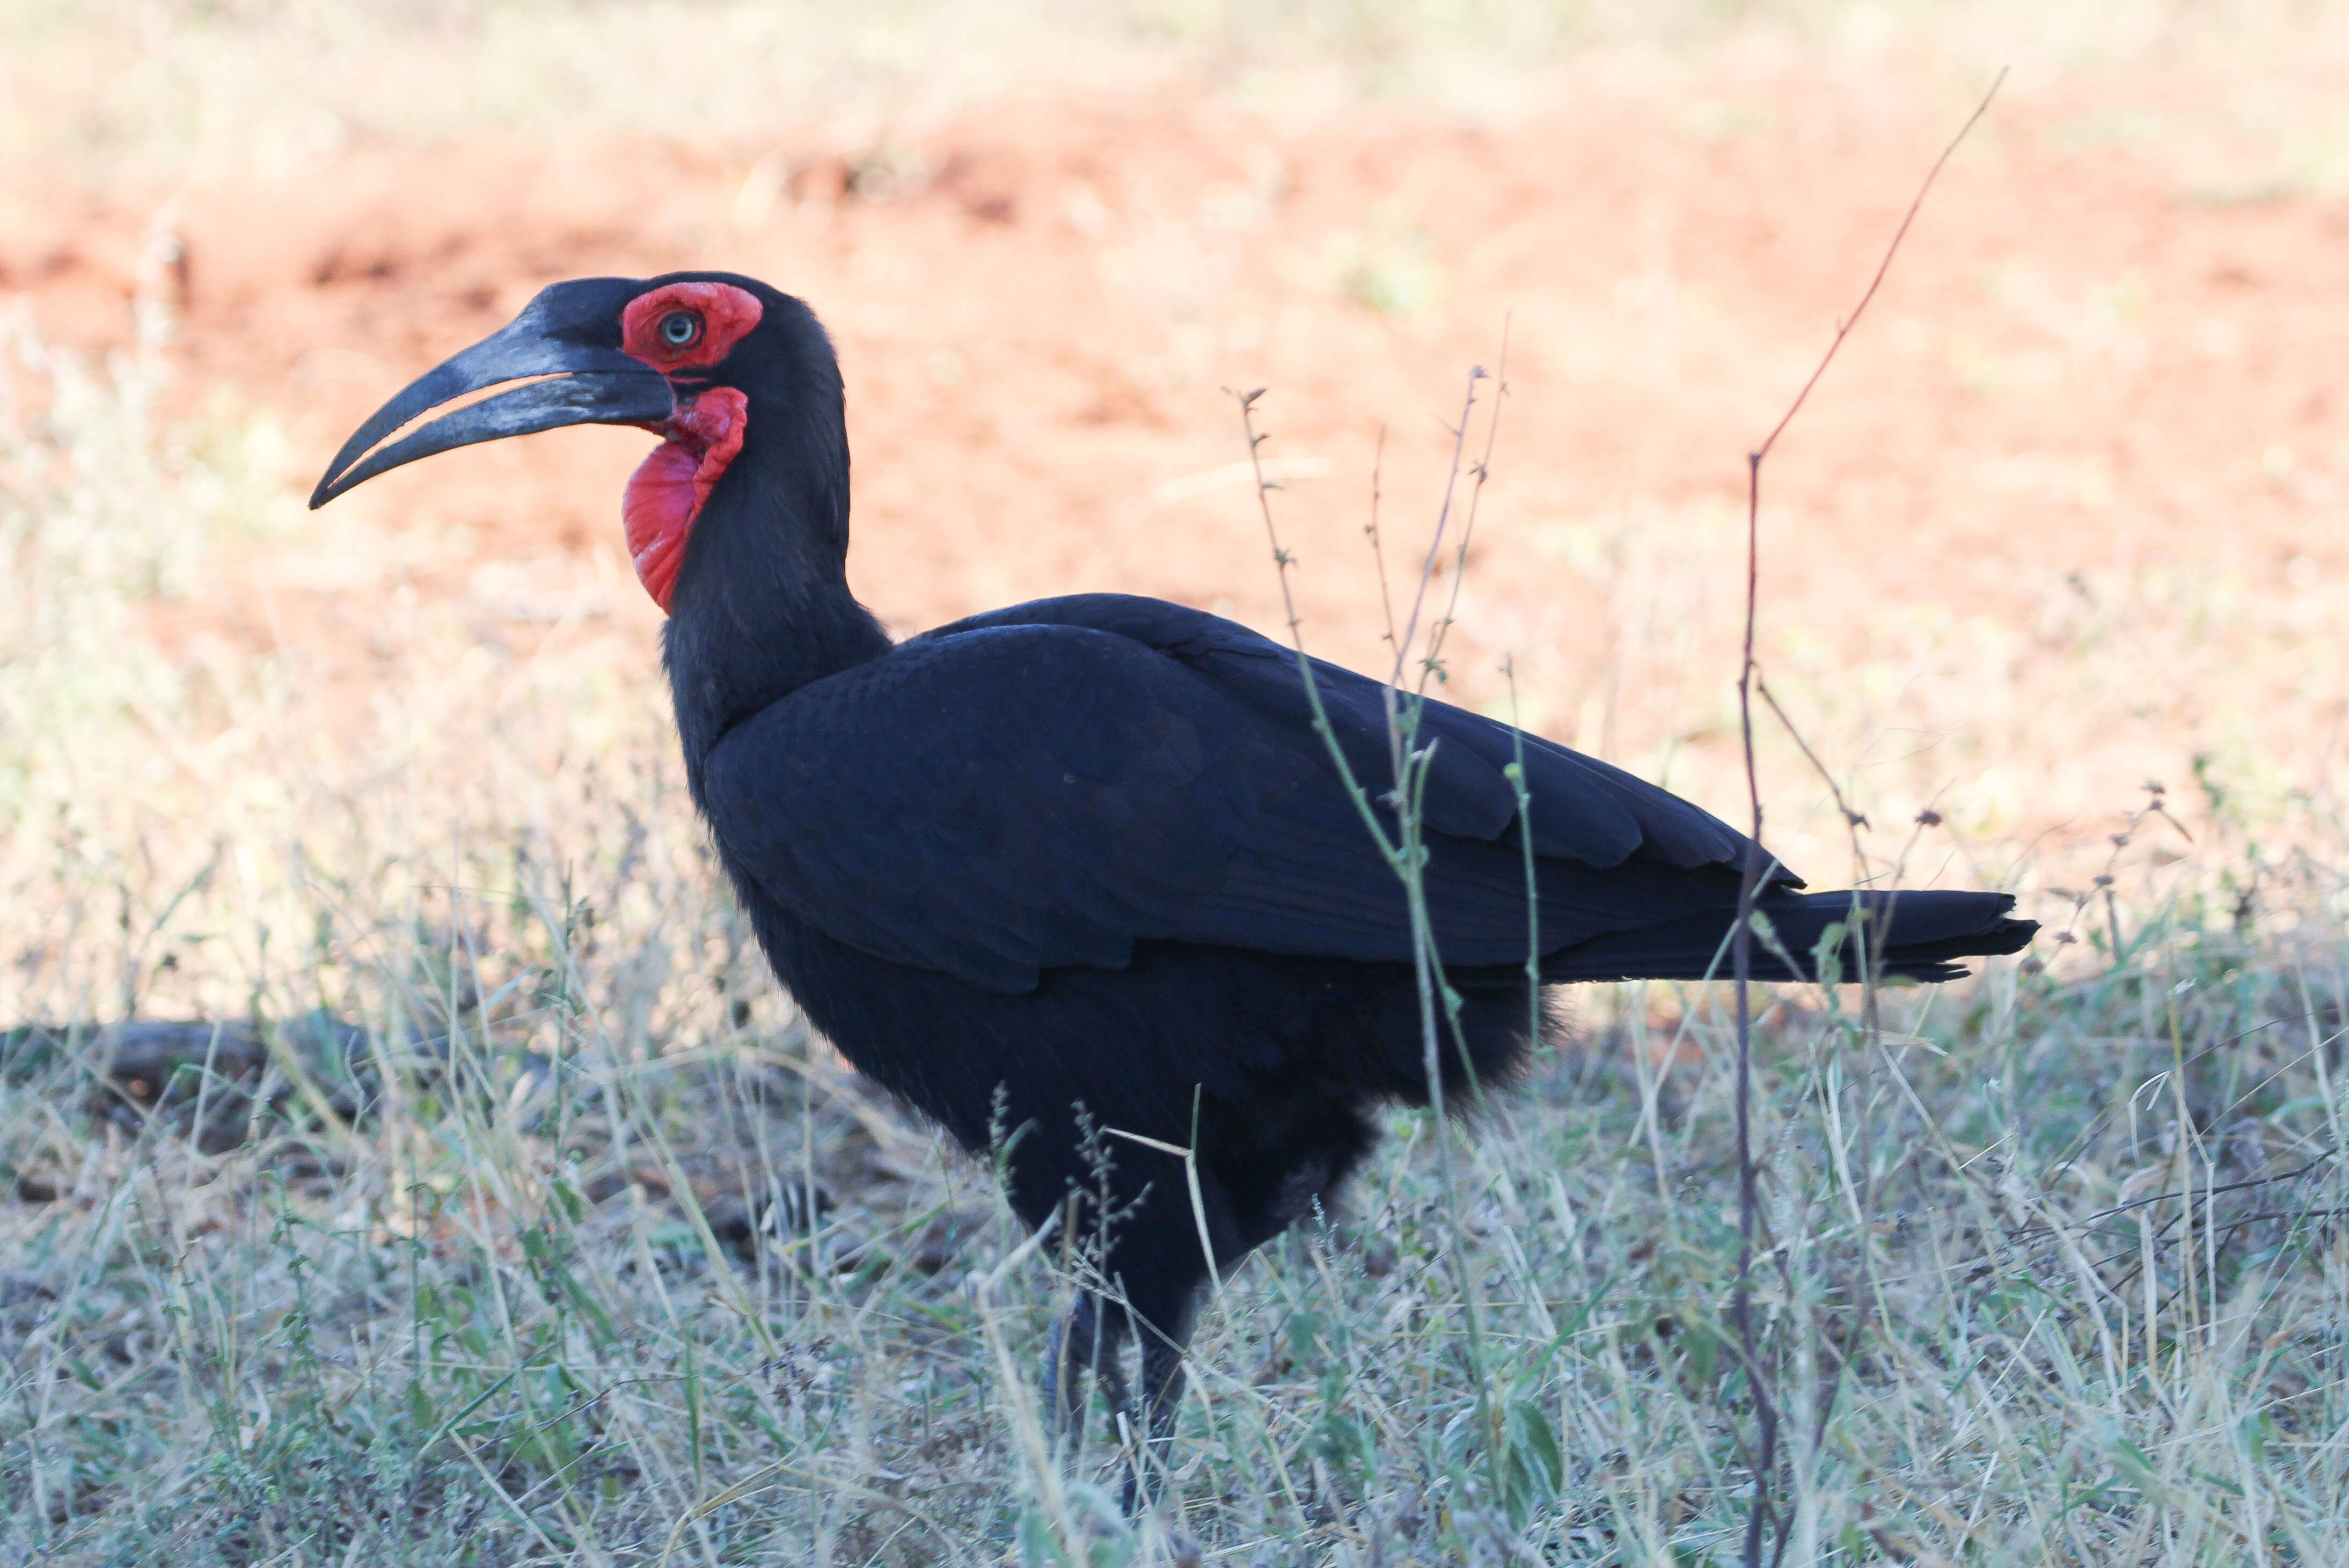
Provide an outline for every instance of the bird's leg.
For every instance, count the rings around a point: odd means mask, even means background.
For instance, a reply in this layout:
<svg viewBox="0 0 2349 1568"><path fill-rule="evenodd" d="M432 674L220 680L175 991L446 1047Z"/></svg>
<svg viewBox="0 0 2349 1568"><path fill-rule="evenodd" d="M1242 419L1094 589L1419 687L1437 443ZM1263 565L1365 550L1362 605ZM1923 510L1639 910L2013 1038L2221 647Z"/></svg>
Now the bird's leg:
<svg viewBox="0 0 2349 1568"><path fill-rule="evenodd" d="M1130 1517L1143 1506L1154 1503L1164 1486L1185 1382L1184 1361L1185 1333L1179 1337L1143 1329L1141 1360L1142 1407L1138 1417L1143 1429L1133 1434L1138 1447L1122 1499L1124 1511Z"/></svg>
<svg viewBox="0 0 2349 1568"><path fill-rule="evenodd" d="M1099 1296L1082 1291L1053 1328L1047 1348L1042 1380L1046 1404L1060 1439L1071 1442L1082 1437L1086 1396L1082 1378L1089 1373L1100 1386L1114 1413L1131 1408L1130 1394L1122 1364L1123 1324L1114 1312L1104 1316Z"/></svg>

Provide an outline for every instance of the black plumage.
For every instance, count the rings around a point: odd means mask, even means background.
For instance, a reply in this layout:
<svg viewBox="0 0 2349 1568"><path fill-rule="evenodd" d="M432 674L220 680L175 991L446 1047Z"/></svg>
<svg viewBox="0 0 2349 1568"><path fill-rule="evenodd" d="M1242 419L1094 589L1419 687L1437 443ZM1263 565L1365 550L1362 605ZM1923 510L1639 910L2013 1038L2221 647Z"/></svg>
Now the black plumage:
<svg viewBox="0 0 2349 1568"><path fill-rule="evenodd" d="M397 397L338 457L314 505L392 462L572 418L657 425L676 473L705 474L726 439L740 441L696 501L630 513L631 540L673 523L674 581L638 561L670 611L665 653L691 790L773 968L806 1014L858 1068L980 1152L1003 1142L1011 1205L1032 1226L1101 1191L1095 1150L1110 1154L1103 1274L1120 1305L1081 1298L1058 1334L1050 1377L1068 1415L1078 1408L1071 1367L1096 1363L1115 1400L1119 1346L1140 1331L1143 1415L1154 1436L1171 1431L1191 1314L1210 1264L1228 1269L1332 1194L1371 1146L1376 1106L1429 1101L1407 900L1319 735L1296 655L1235 624L1178 605L1119 595L1071 595L981 614L895 645L847 586L848 468L841 380L829 342L807 306L749 279L701 273L556 284L511 326ZM1432 700L1415 711L1417 744L1433 747L1423 793L1426 903L1466 1049L1441 1054L1447 1094L1509 1077L1528 1051L1526 833L1535 852L1540 975L1546 982L1719 975L1750 841L1694 806L1603 763ZM1956 976L1961 957L2017 951L2034 929L1987 892L1811 893L1774 867L1759 899L1776 938L1754 951L1763 978L1804 978L1822 934L1865 905L1881 971L1930 982ZM1312 676L1339 748L1371 791L1392 784L1385 688L1319 662ZM566 377L558 395L535 383L425 426L386 459L361 460L403 421L470 388L544 374ZM1164 1146L1195 1147L1198 1208L1181 1162ZM643 322L701 356L678 361ZM1521 753L1527 812L1505 770Z"/></svg>

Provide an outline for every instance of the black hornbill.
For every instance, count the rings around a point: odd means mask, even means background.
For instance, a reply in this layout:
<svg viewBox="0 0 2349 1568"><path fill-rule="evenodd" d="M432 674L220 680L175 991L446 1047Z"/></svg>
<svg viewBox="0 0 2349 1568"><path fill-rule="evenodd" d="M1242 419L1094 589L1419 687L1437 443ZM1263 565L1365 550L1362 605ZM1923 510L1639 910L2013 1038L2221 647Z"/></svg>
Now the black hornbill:
<svg viewBox="0 0 2349 1568"><path fill-rule="evenodd" d="M545 288L511 325L413 382L349 438L311 499L314 508L386 469L463 445L574 423L636 424L663 437L626 488L625 529L641 581L668 614L664 653L691 792L776 973L812 1021L864 1072L980 1152L1009 1132L1009 1200L1030 1226L1088 1202L1119 1308L1081 1292L1055 1332L1046 1380L1063 1425L1080 1418L1086 1367L1126 1409L1122 1348L1139 1337L1143 1427L1157 1443L1172 1434L1194 1305L1212 1269L1230 1269L1331 1193L1371 1148L1379 1102L1428 1103L1407 901L1318 734L1296 655L1235 623L1158 600L1095 593L988 612L895 644L845 581L850 491L841 375L827 335L805 303L740 275L684 272L649 280L586 278ZM1606 764L1526 735L1520 817L1509 728L1433 700L1421 708L1426 905L1475 1078L1503 1080L1528 1052L1526 833L1533 840L1542 979L1709 978L1720 970L1751 841L1700 809ZM1959 892L1811 894L1774 866L1759 901L1775 933L1754 955L1764 978L1808 978L1815 944L1862 907L1880 972L1929 982L1960 975L1959 958L2016 952L2034 932L2002 895ZM1374 787L1389 770L1384 687L1319 662L1313 676L1339 747ZM381 445L417 418L469 393L524 381ZM1440 1070L1455 1098L1472 1081L1449 1044ZM1167 1145L1195 1150L1196 1210L1185 1169Z"/></svg>

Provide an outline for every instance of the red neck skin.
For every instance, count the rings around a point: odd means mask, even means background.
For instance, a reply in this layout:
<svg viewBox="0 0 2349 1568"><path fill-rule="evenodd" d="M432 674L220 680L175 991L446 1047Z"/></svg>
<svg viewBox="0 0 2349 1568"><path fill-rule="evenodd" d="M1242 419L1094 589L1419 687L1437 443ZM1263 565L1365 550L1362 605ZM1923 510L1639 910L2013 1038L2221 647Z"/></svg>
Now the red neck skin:
<svg viewBox="0 0 2349 1568"><path fill-rule="evenodd" d="M741 449L747 427L747 396L732 387L716 386L691 393L671 381L676 411L656 430L665 440L634 472L624 494L623 513L627 544L641 583L664 612L667 611L690 531L711 491ZM653 289L631 301L622 314L622 350L673 379L680 371L715 367L758 325L764 309L756 296L732 284L710 281L681 281ZM660 337L659 324L670 312L689 311L702 325L693 342L674 347Z"/></svg>
<svg viewBox="0 0 2349 1568"><path fill-rule="evenodd" d="M681 406L659 430L665 440L638 467L625 488L623 512L626 541L639 579L656 603L667 613L692 526L714 487L740 449L747 428L747 396L731 387L715 387L700 392L688 405Z"/></svg>

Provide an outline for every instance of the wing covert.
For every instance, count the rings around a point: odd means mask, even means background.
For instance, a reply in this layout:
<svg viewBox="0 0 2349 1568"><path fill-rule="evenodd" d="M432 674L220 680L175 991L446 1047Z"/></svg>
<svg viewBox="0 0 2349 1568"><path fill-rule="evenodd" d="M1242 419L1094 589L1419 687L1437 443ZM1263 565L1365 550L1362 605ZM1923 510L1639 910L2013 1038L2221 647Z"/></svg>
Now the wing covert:
<svg viewBox="0 0 2349 1568"><path fill-rule="evenodd" d="M1376 961L1407 960L1412 950L1406 898L1330 761L1292 654L1230 622L1154 601L1096 594L1017 606L914 637L877 660L811 684L733 728L708 755L704 801L719 840L763 892L839 940L890 959L947 972L988 991L1024 992L1050 967L1123 965L1138 940L1168 939ZM1528 735L1523 738L1544 950L1673 917L1731 895L1745 840L1705 812L1618 770ZM1526 878L1516 790L1505 773L1518 746L1508 727L1433 701L1422 710L1420 741L1435 746L1425 792L1428 902L1440 950L1450 964L1517 964L1526 956ZM1321 707L1357 779L1375 796L1390 778L1384 687L1362 676L1316 662Z"/></svg>

